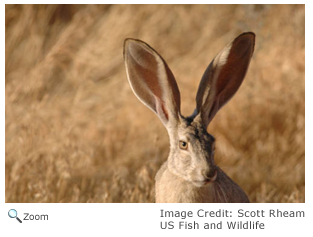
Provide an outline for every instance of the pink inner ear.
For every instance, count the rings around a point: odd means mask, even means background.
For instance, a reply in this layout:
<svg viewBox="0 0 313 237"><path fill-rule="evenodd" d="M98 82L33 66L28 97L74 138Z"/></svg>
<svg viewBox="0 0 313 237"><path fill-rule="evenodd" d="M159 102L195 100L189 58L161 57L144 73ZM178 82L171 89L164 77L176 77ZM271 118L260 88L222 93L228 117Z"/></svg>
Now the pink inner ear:
<svg viewBox="0 0 313 237"><path fill-rule="evenodd" d="M253 50L253 42L249 36L247 35L239 38L235 40L229 53L226 64L222 68L219 75L218 79L216 83L216 89L217 99L215 99L215 104L218 99L219 104L217 110L219 110L223 105L229 101L239 88L242 83L248 68L250 60Z"/></svg>
<svg viewBox="0 0 313 237"><path fill-rule="evenodd" d="M137 40L130 40L126 45L125 52L125 56L129 82L130 82L132 88L137 97L149 108L157 114L165 126L170 121L175 122L178 118L180 111L180 95L179 90L173 75L166 63L159 54L146 44Z"/></svg>
<svg viewBox="0 0 313 237"><path fill-rule="evenodd" d="M134 44L136 45L130 45L132 46L130 52L130 59L136 63L129 64L134 67L134 71L136 72L137 76L139 76L143 83L151 90L153 94L160 98L161 98L161 90L160 86L158 82L157 74L158 68L158 64L156 60L155 56L148 51L139 44Z"/></svg>
<svg viewBox="0 0 313 237"><path fill-rule="evenodd" d="M156 111L159 116L163 118L164 121L168 121L169 119L168 111L166 109L164 105L164 103L162 103L162 102L158 97L154 96L156 103Z"/></svg>
<svg viewBox="0 0 313 237"><path fill-rule="evenodd" d="M247 71L254 48L254 34L249 33L243 34L238 37L218 54L218 56L214 59L205 72L200 83L196 99L197 101L197 109L200 109L202 115L202 119L208 123L212 120L215 115L232 97L240 87ZM207 91L209 87L210 91Z"/></svg>

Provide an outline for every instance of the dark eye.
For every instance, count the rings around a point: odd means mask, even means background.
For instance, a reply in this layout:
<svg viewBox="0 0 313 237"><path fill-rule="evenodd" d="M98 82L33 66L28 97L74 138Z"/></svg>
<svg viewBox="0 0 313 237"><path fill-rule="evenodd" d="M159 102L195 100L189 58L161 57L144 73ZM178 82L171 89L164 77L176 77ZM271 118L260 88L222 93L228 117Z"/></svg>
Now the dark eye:
<svg viewBox="0 0 313 237"><path fill-rule="evenodd" d="M188 143L184 141L179 141L179 145L180 149L187 150L188 146Z"/></svg>

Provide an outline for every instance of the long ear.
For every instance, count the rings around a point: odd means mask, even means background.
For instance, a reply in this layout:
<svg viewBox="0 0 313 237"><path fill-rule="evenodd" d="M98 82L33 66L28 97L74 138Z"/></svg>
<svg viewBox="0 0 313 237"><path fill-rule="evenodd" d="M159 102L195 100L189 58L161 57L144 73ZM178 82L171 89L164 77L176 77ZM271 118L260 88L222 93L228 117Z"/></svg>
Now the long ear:
<svg viewBox="0 0 313 237"><path fill-rule="evenodd" d="M140 101L157 114L164 125L168 128L176 124L180 115L180 93L175 79L171 71L162 57L153 49L148 45L142 41L134 39L126 39L124 43L124 60L128 79L134 93Z"/></svg>
<svg viewBox="0 0 313 237"><path fill-rule="evenodd" d="M251 32L247 32L240 35L236 38L219 53L210 64L206 70L201 80L196 98L197 107L196 108L205 126L209 126L208 125L220 108L226 104L236 92L240 86L245 76L254 50L255 38L255 34Z"/></svg>

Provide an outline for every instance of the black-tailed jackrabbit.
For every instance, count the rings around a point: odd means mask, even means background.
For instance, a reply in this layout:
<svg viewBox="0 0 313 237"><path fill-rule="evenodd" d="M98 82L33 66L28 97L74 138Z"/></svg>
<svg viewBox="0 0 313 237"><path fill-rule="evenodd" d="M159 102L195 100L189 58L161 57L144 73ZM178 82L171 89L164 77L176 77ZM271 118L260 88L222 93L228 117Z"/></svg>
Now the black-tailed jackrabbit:
<svg viewBox="0 0 313 237"><path fill-rule="evenodd" d="M133 91L140 101L157 114L167 130L170 138L170 153L168 159L162 166L156 176L156 202L249 202L248 198L242 189L214 163L214 154L215 140L213 136L207 133L206 128L219 109L223 107L236 92L240 86L246 74L254 49L255 35L251 31L238 36L217 55L207 68L201 80L196 97L196 109L190 117L182 117L180 110L180 93L175 79L170 69L163 58L152 48L144 42L134 39L126 39L124 43L124 55L127 77Z"/></svg>

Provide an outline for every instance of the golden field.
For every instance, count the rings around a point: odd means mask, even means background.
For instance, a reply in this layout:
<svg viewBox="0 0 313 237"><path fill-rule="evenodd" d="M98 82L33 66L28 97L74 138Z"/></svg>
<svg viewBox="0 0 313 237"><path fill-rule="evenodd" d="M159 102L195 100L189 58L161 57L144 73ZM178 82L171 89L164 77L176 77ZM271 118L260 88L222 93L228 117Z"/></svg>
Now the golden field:
<svg viewBox="0 0 313 237"><path fill-rule="evenodd" d="M195 96L200 79L205 69L217 53L238 35L246 31L253 31L256 35L255 51L246 78L235 96L215 117L207 130L217 139L215 158L217 164L244 189L252 202L305 202L305 9L304 5L61 5L5 5L5 106L5 202L154 202L154 177L161 164L168 158L169 144L167 132L155 114L148 109L135 97L127 81L122 52L124 39L129 37L144 40L162 55L174 73L182 96L182 115L190 115L195 107Z"/></svg>

